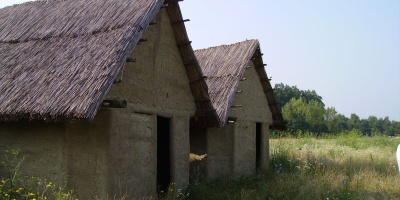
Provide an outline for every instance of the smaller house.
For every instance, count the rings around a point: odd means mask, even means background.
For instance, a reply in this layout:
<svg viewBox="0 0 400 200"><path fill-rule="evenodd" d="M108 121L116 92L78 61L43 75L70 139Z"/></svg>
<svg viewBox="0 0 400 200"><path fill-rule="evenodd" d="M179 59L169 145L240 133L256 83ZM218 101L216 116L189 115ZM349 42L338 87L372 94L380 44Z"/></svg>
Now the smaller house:
<svg viewBox="0 0 400 200"><path fill-rule="evenodd" d="M269 140L268 133L270 129L284 129L285 125L280 109L275 101L273 90L265 70L258 40L248 40L234 44L218 46L205 49L196 50L195 54L203 73L207 77L206 82L208 86L212 104L216 110L220 122L218 126L205 128L192 121L190 134L192 160L200 159L191 162L191 176L199 180L203 173L208 181L221 177L228 177L253 174L257 167L267 168L269 157Z"/></svg>

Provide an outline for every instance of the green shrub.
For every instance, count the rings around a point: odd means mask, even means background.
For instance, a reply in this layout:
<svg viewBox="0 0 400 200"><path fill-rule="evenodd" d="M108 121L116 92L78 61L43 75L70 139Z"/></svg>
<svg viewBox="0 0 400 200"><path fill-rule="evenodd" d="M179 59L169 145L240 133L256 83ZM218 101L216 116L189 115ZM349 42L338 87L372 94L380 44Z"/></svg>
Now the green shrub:
<svg viewBox="0 0 400 200"><path fill-rule="evenodd" d="M20 167L24 159L19 156L19 151L15 150L8 151L7 149L4 154L0 154L0 199L9 200L42 200L47 199L68 200L73 199L72 197L73 191L65 191L65 185L59 186L45 179L41 179L40 177L34 177L24 176L20 171Z"/></svg>

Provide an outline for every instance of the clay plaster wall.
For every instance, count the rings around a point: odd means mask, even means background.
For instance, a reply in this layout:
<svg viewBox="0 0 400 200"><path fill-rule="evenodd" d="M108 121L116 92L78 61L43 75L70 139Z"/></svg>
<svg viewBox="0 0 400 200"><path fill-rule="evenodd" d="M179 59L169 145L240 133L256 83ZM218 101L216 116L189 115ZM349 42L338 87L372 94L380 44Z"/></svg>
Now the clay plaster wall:
<svg viewBox="0 0 400 200"><path fill-rule="evenodd" d="M207 179L212 180L219 177L230 176L239 176L253 174L256 170L256 123L262 123L261 132L261 167L268 168L269 150L268 126L272 123L272 114L269 108L267 99L265 95L259 78L252 62L251 62L242 77L247 79L240 82L237 90L242 92L236 94L232 104L234 106L242 106L240 107L231 107L229 116L237 117L237 122L233 123L228 123L224 128L207 128L207 157L206 161L207 169Z"/></svg>
<svg viewBox="0 0 400 200"><path fill-rule="evenodd" d="M133 196L148 196L156 193L156 188L156 143L157 128L156 121L156 116L152 115L141 114L135 113L131 110L127 109L122 109L120 110L113 110L111 123L110 126L110 148L109 152L110 156L110 166L108 170L110 177L110 184L109 188L110 194L115 194L120 197L126 194Z"/></svg>
<svg viewBox="0 0 400 200"><path fill-rule="evenodd" d="M217 178L224 177L228 177L232 175L233 157L232 155L234 147L234 124L228 124L222 128L218 128L212 127L207 130L207 155L206 160L207 170L207 180L213 180Z"/></svg>
<svg viewBox="0 0 400 200"><path fill-rule="evenodd" d="M19 150L19 154L20 158L24 158L20 170L24 175L40 177L61 185L65 177L65 162L64 153L66 146L66 142L64 132L64 125L59 123L48 123L37 121L21 121L19 122L6 123L2 122L0 124L0 156L4 154L6 150ZM0 158L1 161L5 158Z"/></svg>
<svg viewBox="0 0 400 200"><path fill-rule="evenodd" d="M128 108L129 112L149 116L142 119L138 118L137 123L131 128L141 127L141 120L150 125L146 126L151 129L151 138L146 139L153 142L136 144L127 148L135 152L139 153L144 151L149 152L155 152L143 157L137 158L136 162L141 162L145 163L150 162L148 167L138 166L136 170L142 172L131 179L137 184L141 183L136 181L141 180L143 184L138 186L135 191L144 191L139 193L148 194L155 193L156 185L156 155L156 145L157 137L156 122L157 116L171 118L171 133L170 137L171 147L171 178L177 188L183 188L188 184L189 178L189 118L195 114L195 103L190 88L189 80L178 48L176 42L168 15L165 9L161 9L152 21L158 24L149 26L141 38L148 40L138 44L130 56L136 58L136 62L132 63L127 63L123 70L122 82L113 85L108 95L107 99L119 99L128 101ZM125 137L132 137L133 142L137 141L135 133L129 133ZM123 173L119 177L127 176Z"/></svg>
<svg viewBox="0 0 400 200"><path fill-rule="evenodd" d="M128 101L130 107L134 108L135 111L163 115L163 117L171 117L175 114L182 115L194 115L195 107L193 96L191 94L189 82L186 72L173 32L168 15L165 9L161 9L159 14L152 20L158 24L149 26L142 36L143 39L147 39L147 41L138 44L130 56L136 58L136 62L132 63L127 63L123 70L123 77L121 83L113 85L108 95L108 99L123 99Z"/></svg>
<svg viewBox="0 0 400 200"><path fill-rule="evenodd" d="M149 41L138 44L131 56L137 59L136 63L127 63L124 68L122 82L112 86L108 95L107 99L128 100L128 108L118 109L100 109L93 122L80 121L61 123L28 122L0 123L0 150L11 149L21 149L21 155L26 157L21 169L31 175L39 176L55 182L62 182L64 177L68 176L68 187L75 190L80 199L104 198L124 195L139 196L153 195L156 191L157 161L156 149L157 139L157 115L171 118L171 174L177 188L181 188L187 185L189 177L189 118L195 114L195 104L190 89L189 81L173 34L169 18L164 8L160 12L153 21L158 23L148 27L143 36Z"/></svg>
<svg viewBox="0 0 400 200"><path fill-rule="evenodd" d="M92 122L85 121L81 121L66 123L66 132L67 150L65 154L67 162L68 186L69 189L74 189L75 193L79 199L91 199L97 197L102 197L108 194L107 186L109 182L108 169L110 166L109 158L110 136L110 122L112 112L109 110L100 110Z"/></svg>
<svg viewBox="0 0 400 200"><path fill-rule="evenodd" d="M249 66L242 77L247 79L239 82L238 91L243 91L236 94L232 104L233 106L237 105L241 105L242 107L231 108L229 116L233 116L238 117L238 121L244 121L260 122L272 124L272 114L270 110L268 105L268 101L263 90L261 83L255 68L253 62L249 62Z"/></svg>
<svg viewBox="0 0 400 200"><path fill-rule="evenodd" d="M258 75L252 61L242 77L246 80L239 82L238 91L242 91L241 93L237 93L232 104L234 107L239 105L242 107L235 107L231 108L230 116L233 116L238 118L235 124L234 145L234 167L233 167L235 175L247 175L255 172L256 166L255 167L256 153L256 123L262 123L261 138L261 167L266 168L268 167L269 144L268 137L268 128L271 123L272 125L272 114L269 108L267 99L265 95Z"/></svg>

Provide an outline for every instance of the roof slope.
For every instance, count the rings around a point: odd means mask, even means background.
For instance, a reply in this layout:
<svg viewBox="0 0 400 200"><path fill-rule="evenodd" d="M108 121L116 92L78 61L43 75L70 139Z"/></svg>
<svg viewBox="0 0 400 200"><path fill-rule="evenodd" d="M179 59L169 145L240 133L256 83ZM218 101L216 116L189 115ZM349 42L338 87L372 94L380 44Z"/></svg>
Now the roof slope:
<svg viewBox="0 0 400 200"><path fill-rule="evenodd" d="M93 119L101 102L111 86L116 75L139 40L144 30L163 4L163 0L49 0L45 1L30 2L0 9L0 120L15 120L21 118L59 120L69 118L80 118Z"/></svg>
<svg viewBox="0 0 400 200"><path fill-rule="evenodd" d="M185 20L183 20L181 11L179 6L178 1L174 0L166 1L164 2L168 4L167 9L168 14L170 19L174 34L177 44L179 50L189 79L191 91L196 105L196 113L195 117L190 120L195 120L195 123L190 123L202 127L219 126L220 122L219 117L217 117L216 109L212 105L208 90L208 87L205 78L198 62L195 55L187 34L186 28L184 24Z"/></svg>
<svg viewBox="0 0 400 200"><path fill-rule="evenodd" d="M272 87L267 77L262 59L258 40L248 40L230 45L225 45L204 49L196 50L195 53L201 68L205 76L207 76L206 82L208 86L211 100L220 120L220 126L224 126L226 123L229 116L230 108L239 85L239 82L242 78L246 68L251 61L255 63L257 74L258 74L271 110L273 116L274 124L279 124L283 123L283 118L280 109L275 100ZM281 129L285 127L284 126L279 128Z"/></svg>

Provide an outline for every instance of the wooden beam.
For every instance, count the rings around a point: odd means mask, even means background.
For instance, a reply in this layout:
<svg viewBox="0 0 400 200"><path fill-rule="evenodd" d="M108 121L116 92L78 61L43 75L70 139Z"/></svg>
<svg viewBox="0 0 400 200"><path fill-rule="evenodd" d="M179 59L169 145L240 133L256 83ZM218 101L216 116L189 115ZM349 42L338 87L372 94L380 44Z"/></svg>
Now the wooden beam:
<svg viewBox="0 0 400 200"><path fill-rule="evenodd" d="M126 61L127 62L136 62L136 58L134 57L128 57Z"/></svg>
<svg viewBox="0 0 400 200"><path fill-rule="evenodd" d="M145 42L149 40L144 38L143 39L139 39L139 42Z"/></svg>
<svg viewBox="0 0 400 200"><path fill-rule="evenodd" d="M202 98L195 98L195 101L212 101L210 99Z"/></svg>
<svg viewBox="0 0 400 200"><path fill-rule="evenodd" d="M178 43L177 46L183 46L188 45L192 43L192 41L186 41L184 42Z"/></svg>
<svg viewBox="0 0 400 200"><path fill-rule="evenodd" d="M242 105L232 105L231 108L237 108L244 107Z"/></svg>
<svg viewBox="0 0 400 200"><path fill-rule="evenodd" d="M197 111L196 109L196 114L215 114L216 111L213 109L198 109Z"/></svg>
<svg viewBox="0 0 400 200"><path fill-rule="evenodd" d="M271 81L273 79L264 78L260 78L260 81Z"/></svg>
<svg viewBox="0 0 400 200"><path fill-rule="evenodd" d="M238 93L236 94L244 92L239 90L235 92Z"/></svg>
<svg viewBox="0 0 400 200"><path fill-rule="evenodd" d="M190 79L190 83L196 82L202 80L206 79L208 77L206 76L201 76L201 77L191 80Z"/></svg>
<svg viewBox="0 0 400 200"><path fill-rule="evenodd" d="M101 105L102 107L113 108L127 108L127 101L123 100L103 100L102 104Z"/></svg>
<svg viewBox="0 0 400 200"><path fill-rule="evenodd" d="M189 19L186 19L184 20L172 21L171 24L174 24L172 25L177 24L178 24L190 21Z"/></svg>
<svg viewBox="0 0 400 200"><path fill-rule="evenodd" d="M267 64L264 64L257 66L257 68L262 68L267 66Z"/></svg>
<svg viewBox="0 0 400 200"><path fill-rule="evenodd" d="M247 78L243 78L239 81L243 81L247 80Z"/></svg>
<svg viewBox="0 0 400 200"><path fill-rule="evenodd" d="M237 118L239 117L228 117L227 120L229 122L234 123L232 122L237 122Z"/></svg>
<svg viewBox="0 0 400 200"><path fill-rule="evenodd" d="M134 113L141 114L149 115L153 115L154 113L146 111L136 110L135 109Z"/></svg>
<svg viewBox="0 0 400 200"><path fill-rule="evenodd" d="M156 25L158 23L154 22L150 22L149 25Z"/></svg>
<svg viewBox="0 0 400 200"><path fill-rule="evenodd" d="M184 0L165 0L164 3L165 5L165 3L169 3L180 2Z"/></svg>

